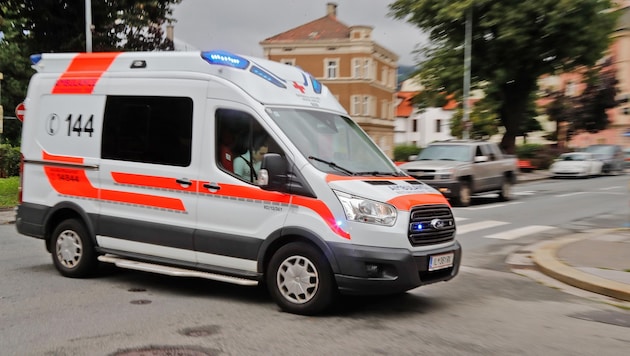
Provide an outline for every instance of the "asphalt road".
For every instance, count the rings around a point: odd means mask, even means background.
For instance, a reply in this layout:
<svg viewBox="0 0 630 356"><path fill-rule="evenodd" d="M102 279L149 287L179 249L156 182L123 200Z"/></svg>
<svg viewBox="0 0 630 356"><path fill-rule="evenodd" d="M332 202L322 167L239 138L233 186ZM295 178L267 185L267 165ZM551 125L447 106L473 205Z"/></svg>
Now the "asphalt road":
<svg viewBox="0 0 630 356"><path fill-rule="evenodd" d="M450 282L421 287L402 295L384 298L345 298L335 312L319 317L305 317L280 312L264 290L196 279L179 278L106 268L98 278L78 280L61 277L55 270L42 241L18 235L13 225L0 225L0 353L10 355L364 355L622 355L630 348L630 311L552 288L528 277L511 272L505 262L508 255L524 245L561 236L566 232L613 223L605 217L614 210L628 209L628 176L572 181L547 181L517 185L515 201L499 204L490 197L479 199L469 208L455 208L454 212L462 232L458 238L464 246L464 263L460 275ZM532 226L539 226L539 232L516 236Z"/></svg>

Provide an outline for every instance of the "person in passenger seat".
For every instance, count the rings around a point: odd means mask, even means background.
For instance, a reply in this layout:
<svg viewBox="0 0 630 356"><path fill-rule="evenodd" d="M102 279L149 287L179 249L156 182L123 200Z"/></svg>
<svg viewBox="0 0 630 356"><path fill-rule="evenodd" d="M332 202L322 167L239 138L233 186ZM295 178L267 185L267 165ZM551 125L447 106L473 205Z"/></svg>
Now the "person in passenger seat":
<svg viewBox="0 0 630 356"><path fill-rule="evenodd" d="M263 156L268 152L268 144L266 135L262 135L254 138L251 149L233 159L234 173L244 179L257 184L258 175L261 165Z"/></svg>

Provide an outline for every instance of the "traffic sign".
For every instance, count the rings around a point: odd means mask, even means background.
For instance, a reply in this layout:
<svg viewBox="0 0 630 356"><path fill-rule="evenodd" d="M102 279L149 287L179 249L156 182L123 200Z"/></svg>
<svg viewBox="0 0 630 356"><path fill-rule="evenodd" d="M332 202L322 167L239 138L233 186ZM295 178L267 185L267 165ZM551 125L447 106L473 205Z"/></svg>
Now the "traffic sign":
<svg viewBox="0 0 630 356"><path fill-rule="evenodd" d="M23 102L16 106L15 111L16 117L22 122L23 122L25 114L26 108Z"/></svg>

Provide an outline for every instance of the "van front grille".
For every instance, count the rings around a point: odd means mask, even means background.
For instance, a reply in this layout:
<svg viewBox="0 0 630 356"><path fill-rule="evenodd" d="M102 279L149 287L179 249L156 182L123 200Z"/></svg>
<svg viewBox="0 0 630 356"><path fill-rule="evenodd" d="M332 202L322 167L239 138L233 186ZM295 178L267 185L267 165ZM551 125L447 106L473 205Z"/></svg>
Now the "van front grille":
<svg viewBox="0 0 630 356"><path fill-rule="evenodd" d="M454 240L456 228L455 221L449 206L445 205L424 205L415 207L410 211L410 219L408 233L408 237L412 246L419 246L439 244Z"/></svg>

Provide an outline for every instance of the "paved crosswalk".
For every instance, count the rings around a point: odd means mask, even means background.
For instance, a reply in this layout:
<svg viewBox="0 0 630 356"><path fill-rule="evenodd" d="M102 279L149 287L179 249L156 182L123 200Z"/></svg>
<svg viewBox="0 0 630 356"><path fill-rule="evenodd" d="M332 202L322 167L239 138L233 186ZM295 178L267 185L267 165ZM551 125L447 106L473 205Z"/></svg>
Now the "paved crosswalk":
<svg viewBox="0 0 630 356"><path fill-rule="evenodd" d="M556 228L554 226L536 225L532 225L517 227L512 227L512 224L508 222L491 220L487 220L471 222L467 222L468 218L460 218L456 217L455 219L457 224L457 236L459 237L474 232L482 232L482 236L481 237L490 239L511 240L517 239L521 237L543 232ZM502 226L506 229L501 230L503 231L484 234L483 235L483 230L488 230Z"/></svg>

